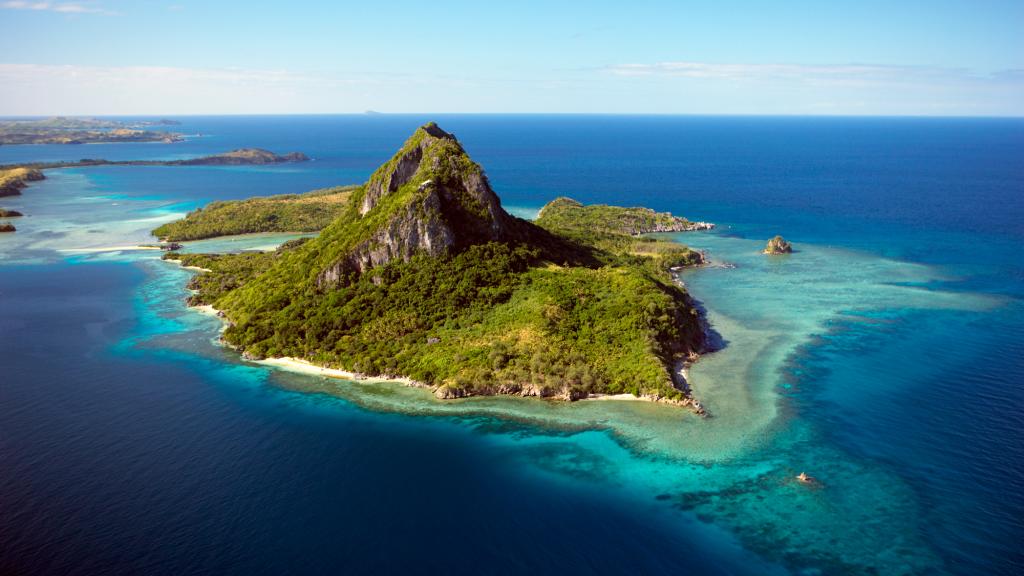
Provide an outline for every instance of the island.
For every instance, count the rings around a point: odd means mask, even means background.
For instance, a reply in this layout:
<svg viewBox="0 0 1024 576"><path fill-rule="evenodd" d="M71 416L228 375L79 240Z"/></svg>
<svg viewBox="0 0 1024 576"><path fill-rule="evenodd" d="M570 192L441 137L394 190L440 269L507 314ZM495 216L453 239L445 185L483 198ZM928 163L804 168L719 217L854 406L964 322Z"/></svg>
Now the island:
<svg viewBox="0 0 1024 576"><path fill-rule="evenodd" d="M170 143L182 141L183 135L176 133L140 129L136 126L145 126L153 123L144 123L130 124L118 121L87 118L54 117L36 120L0 120L0 145L53 144L119 143L124 142L157 142Z"/></svg>
<svg viewBox="0 0 1024 576"><path fill-rule="evenodd" d="M24 215L22 213L14 210L9 210L0 208L0 218L9 218L20 217Z"/></svg>
<svg viewBox="0 0 1024 576"><path fill-rule="evenodd" d="M213 307L226 322L222 340L250 359L318 366L429 387L439 399L501 394L574 400L603 395L624 395L688 406L702 413L680 373L704 349L705 335L698 307L672 273L674 267L701 264L703 255L681 244L638 234L661 225L635 223L636 208L593 207L562 198L545 206L535 224L509 215L503 208L481 167L472 161L455 137L431 122L415 131L393 158L377 169L365 184L353 189L341 212L317 237L288 242L275 251L234 254L167 254L163 258L204 270L191 279L189 304Z"/></svg>
<svg viewBox="0 0 1024 576"><path fill-rule="evenodd" d="M0 233L15 232L16 230L13 224L7 223L0 223Z"/></svg>
<svg viewBox="0 0 1024 576"><path fill-rule="evenodd" d="M778 235L769 240L763 252L765 255L779 255L791 253L793 251L790 243L785 240L782 236Z"/></svg>
<svg viewBox="0 0 1024 576"><path fill-rule="evenodd" d="M252 198L238 201L217 201L191 212L183 219L165 224L152 231L153 235L166 242L195 240L235 234L277 232L318 232L340 215L355 186L340 186L298 194L291 194Z"/></svg>

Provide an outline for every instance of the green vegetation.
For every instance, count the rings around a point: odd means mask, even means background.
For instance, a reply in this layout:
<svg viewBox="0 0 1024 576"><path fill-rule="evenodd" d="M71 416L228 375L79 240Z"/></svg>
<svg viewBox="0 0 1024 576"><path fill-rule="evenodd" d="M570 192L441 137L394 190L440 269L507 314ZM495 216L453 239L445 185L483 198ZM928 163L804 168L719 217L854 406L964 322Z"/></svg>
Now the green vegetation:
<svg viewBox="0 0 1024 576"><path fill-rule="evenodd" d="M593 393L627 393L680 400L685 396L674 385L672 363L701 348L703 337L697 312L684 291L665 270L670 265L700 262L700 255L680 245L621 234L618 224L597 219L591 234L573 223L545 215L538 226L507 215L480 170L452 137L430 123L416 132L397 154L356 191L342 213L318 238L280 248L276 253L227 255L166 255L184 264L210 269L193 280L194 303L208 303L223 311L230 323L223 337L251 357L289 356L372 375L406 376L434 386L441 397L499 393L577 398Z"/></svg>
<svg viewBox="0 0 1024 576"><path fill-rule="evenodd" d="M785 240L782 236L778 235L769 240L763 253L769 255L777 255L792 253L792 247L790 243Z"/></svg>
<svg viewBox="0 0 1024 576"><path fill-rule="evenodd" d="M309 232L321 230L341 214L351 194L358 187L348 186L318 190L302 194L293 194L252 198L244 200L215 202L189 213L184 219L165 224L152 231L154 235L166 241L183 241L246 233L271 232Z"/></svg>
<svg viewBox="0 0 1024 576"><path fill-rule="evenodd" d="M714 225L702 222L693 222L666 212L659 213L645 207L632 207L628 208L604 205L592 205L586 206L570 198L560 197L547 204L540 212L538 223L550 228L556 228L563 231L590 233L594 232L633 235L638 235L656 232L672 232L709 229Z"/></svg>
<svg viewBox="0 0 1024 576"><path fill-rule="evenodd" d="M223 255L215 254L184 254L176 252L170 252L164 255L162 259L177 261L183 266L199 268L217 272L206 274L198 274L190 282L187 288L198 291L187 299L189 306L211 304L226 293L237 288L271 264L277 258L279 252L245 252L238 254Z"/></svg>
<svg viewBox="0 0 1024 576"><path fill-rule="evenodd" d="M536 224L557 235L598 249L597 253L605 264L645 266L664 271L677 267L703 264L703 258L701 254L679 243L635 235L672 228L683 230L691 230L694 223L667 213L658 213L646 208L626 208L603 205L586 206L574 200L562 197L554 200L542 208Z"/></svg>
<svg viewBox="0 0 1024 576"><path fill-rule="evenodd" d="M116 121L85 118L74 118L57 117L40 120L12 120L0 121L0 145L47 144L76 144L110 142L176 142L182 140L181 134L158 131L141 130L135 127L151 123L131 125Z"/></svg>

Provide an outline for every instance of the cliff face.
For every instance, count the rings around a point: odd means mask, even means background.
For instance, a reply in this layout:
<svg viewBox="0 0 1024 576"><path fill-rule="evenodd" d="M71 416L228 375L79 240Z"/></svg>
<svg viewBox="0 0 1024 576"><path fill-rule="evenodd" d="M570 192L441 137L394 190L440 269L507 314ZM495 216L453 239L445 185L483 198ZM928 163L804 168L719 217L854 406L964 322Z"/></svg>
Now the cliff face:
<svg viewBox="0 0 1024 576"><path fill-rule="evenodd" d="M455 137L431 123L418 129L397 154L373 174L360 195L353 196L353 213L346 225L351 247L338 259L329 264L318 277L317 284L323 286L343 281L348 274L365 271L398 259L406 261L419 251L435 257L447 251L493 240L513 240L527 224L505 213L480 166L471 161Z"/></svg>
<svg viewBox="0 0 1024 576"><path fill-rule="evenodd" d="M40 170L33 168L24 168L18 167L0 171L0 196L8 196L19 195L21 190L27 186L27 182L43 180L45 177Z"/></svg>

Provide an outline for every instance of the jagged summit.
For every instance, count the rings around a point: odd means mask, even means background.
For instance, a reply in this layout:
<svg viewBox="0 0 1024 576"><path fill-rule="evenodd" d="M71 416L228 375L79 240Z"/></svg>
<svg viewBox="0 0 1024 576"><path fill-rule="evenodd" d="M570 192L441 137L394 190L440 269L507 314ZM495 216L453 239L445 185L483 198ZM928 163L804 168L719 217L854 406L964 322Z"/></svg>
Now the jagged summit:
<svg viewBox="0 0 1024 576"><path fill-rule="evenodd" d="M343 281L348 274L363 272L396 259L407 260L420 251L436 257L446 251L494 240L511 240L521 236L526 224L505 212L480 166L473 162L454 136L432 122L417 129L392 158L375 171L361 191L353 194L350 211L324 233L323 241L340 243L341 252L334 261L327 263L316 282L321 286Z"/></svg>

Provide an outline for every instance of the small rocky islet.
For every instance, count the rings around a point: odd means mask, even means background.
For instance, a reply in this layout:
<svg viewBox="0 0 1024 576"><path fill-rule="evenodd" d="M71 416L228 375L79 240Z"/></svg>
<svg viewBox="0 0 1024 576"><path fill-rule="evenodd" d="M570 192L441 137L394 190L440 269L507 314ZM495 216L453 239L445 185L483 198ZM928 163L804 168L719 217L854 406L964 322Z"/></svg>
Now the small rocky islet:
<svg viewBox="0 0 1024 576"><path fill-rule="evenodd" d="M792 245L788 242L780 235L777 235L768 241L764 250L763 253L767 255L778 255L789 254L793 252Z"/></svg>

